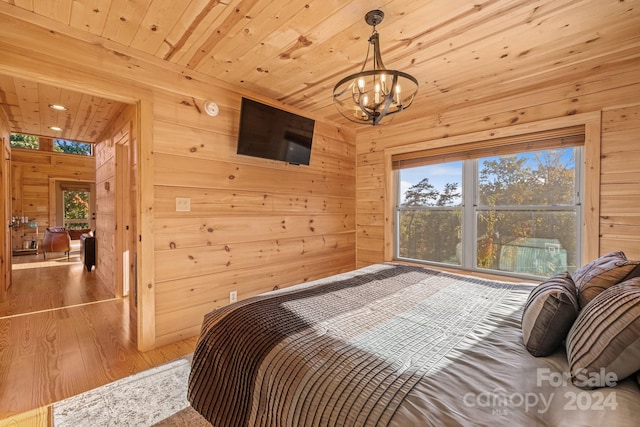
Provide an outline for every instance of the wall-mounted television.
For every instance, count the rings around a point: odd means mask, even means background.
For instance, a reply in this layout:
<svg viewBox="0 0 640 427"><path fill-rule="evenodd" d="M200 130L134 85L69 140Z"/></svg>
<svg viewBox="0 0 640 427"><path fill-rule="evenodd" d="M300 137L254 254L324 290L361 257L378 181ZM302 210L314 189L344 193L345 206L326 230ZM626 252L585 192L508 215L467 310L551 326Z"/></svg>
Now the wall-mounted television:
<svg viewBox="0 0 640 427"><path fill-rule="evenodd" d="M309 165L315 120L289 112L243 97L241 105L239 131L237 147L237 154L282 161L299 165Z"/></svg>

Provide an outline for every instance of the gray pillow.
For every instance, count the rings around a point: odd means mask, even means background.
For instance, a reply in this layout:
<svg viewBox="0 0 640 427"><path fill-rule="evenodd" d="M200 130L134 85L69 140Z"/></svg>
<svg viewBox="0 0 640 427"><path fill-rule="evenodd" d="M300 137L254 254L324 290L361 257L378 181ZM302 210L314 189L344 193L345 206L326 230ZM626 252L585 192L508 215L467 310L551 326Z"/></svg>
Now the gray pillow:
<svg viewBox="0 0 640 427"><path fill-rule="evenodd" d="M576 386L584 388L595 388L613 385L640 370L640 278L634 278L613 286L598 294L580 313L569 333L566 342L567 355L572 379Z"/></svg>
<svg viewBox="0 0 640 427"><path fill-rule="evenodd" d="M578 291L578 295L579 303L581 308L585 307L593 298L606 289L618 283L634 277L640 276L640 261L636 261L628 260L622 251L611 252L600 257L577 270L572 277Z"/></svg>
<svg viewBox="0 0 640 427"><path fill-rule="evenodd" d="M575 285L569 273L565 272L555 275L532 290L525 305L521 324L525 346L530 353L537 357L548 356L561 346L578 314L579 309Z"/></svg>

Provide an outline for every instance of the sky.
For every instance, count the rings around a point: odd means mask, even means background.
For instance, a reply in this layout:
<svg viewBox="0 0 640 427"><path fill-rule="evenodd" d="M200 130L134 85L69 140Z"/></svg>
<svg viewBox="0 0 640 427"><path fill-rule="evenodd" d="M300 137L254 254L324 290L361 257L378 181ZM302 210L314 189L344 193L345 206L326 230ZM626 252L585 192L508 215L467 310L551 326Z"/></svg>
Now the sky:
<svg viewBox="0 0 640 427"><path fill-rule="evenodd" d="M453 162L405 169L400 170L400 180L401 192L404 201L404 194L411 186L416 184L426 177L429 177L429 183L435 187L437 191L442 192L446 183L458 183L460 189L462 184L462 161Z"/></svg>
<svg viewBox="0 0 640 427"><path fill-rule="evenodd" d="M400 184L403 203L404 199L404 195L411 186L416 184L426 177L429 177L429 183L435 187L437 191L442 192L446 183L458 183L460 191L462 188L462 160L453 162L403 169L400 170ZM565 164L570 164L575 160L573 157L573 147L563 149L563 154L562 159ZM535 155L541 152L529 152L527 153L521 153L516 156L521 157L525 156L528 160L527 164L536 168ZM484 158L479 160L493 160L498 158L497 156Z"/></svg>

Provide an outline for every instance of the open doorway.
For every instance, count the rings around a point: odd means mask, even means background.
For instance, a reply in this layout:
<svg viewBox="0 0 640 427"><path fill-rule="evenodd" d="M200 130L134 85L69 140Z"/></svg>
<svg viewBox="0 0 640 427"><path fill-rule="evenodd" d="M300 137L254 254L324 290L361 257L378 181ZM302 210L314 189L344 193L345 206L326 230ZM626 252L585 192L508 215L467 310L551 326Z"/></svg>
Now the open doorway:
<svg viewBox="0 0 640 427"><path fill-rule="evenodd" d="M124 271L133 271L133 266L124 267L122 251L126 248L128 264L136 259L129 243L120 241L115 231L121 225L135 233L135 222L120 213L123 202L126 206L125 212L135 212L135 197L131 197L130 190L119 185L124 176L130 183L136 171L129 160L131 156L122 157L116 166L116 146L122 142L125 133L127 150L134 151L137 106L8 76L0 76L0 90L20 100L20 109L34 111L45 108L38 116L43 121L34 128L32 122L22 121L12 105L0 105L8 120L0 122L3 137L8 138L11 133L37 134L40 144L33 150L7 148L6 163L3 168L3 199L9 211L7 224L16 223L15 227L3 227L3 245L6 244L8 256L3 258L3 271L7 272L0 295L0 316L14 315L99 301L123 296ZM54 253L44 259L40 246L47 227L63 227L73 233L70 254ZM80 242L78 232L93 231L100 246L96 248L97 263L89 272L80 261ZM92 152L88 159L55 149L60 140L73 140L90 144ZM52 134L47 119L69 126ZM24 303L16 304L15 291ZM29 251L22 250L29 239ZM22 282L21 290L16 289L17 282ZM100 281L106 284L106 290L99 286ZM58 286L59 293L49 292ZM78 114L89 111L93 114Z"/></svg>

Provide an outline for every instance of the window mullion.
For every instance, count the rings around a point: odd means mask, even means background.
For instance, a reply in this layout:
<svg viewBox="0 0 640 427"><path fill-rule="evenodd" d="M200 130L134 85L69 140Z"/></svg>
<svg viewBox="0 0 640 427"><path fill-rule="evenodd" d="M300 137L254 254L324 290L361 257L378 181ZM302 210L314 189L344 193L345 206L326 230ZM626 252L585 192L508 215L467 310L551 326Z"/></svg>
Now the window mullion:
<svg viewBox="0 0 640 427"><path fill-rule="evenodd" d="M477 228L475 219L478 196L477 191L477 160L465 160L463 163L463 177L462 182L463 190L463 209L462 236L463 258L462 263L463 267L471 269L475 267L475 246L474 241L477 233L476 228Z"/></svg>

